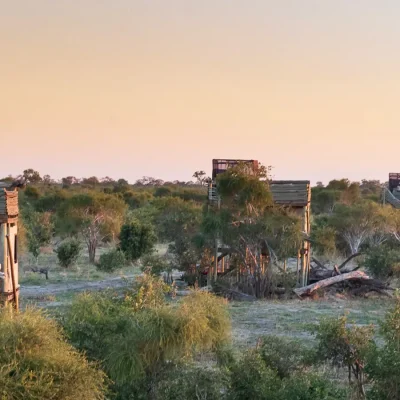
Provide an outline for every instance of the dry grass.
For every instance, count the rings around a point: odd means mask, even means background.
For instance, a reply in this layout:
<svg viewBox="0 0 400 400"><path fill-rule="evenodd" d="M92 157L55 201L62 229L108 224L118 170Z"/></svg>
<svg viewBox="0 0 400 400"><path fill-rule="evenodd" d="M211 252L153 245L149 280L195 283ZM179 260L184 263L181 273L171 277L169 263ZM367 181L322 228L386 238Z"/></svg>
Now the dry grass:
<svg viewBox="0 0 400 400"><path fill-rule="evenodd" d="M307 325L318 323L322 318L342 315L348 312L349 320L359 325L365 325L372 324L377 325L393 302L389 300L374 299L346 300L338 299L336 300L316 300L302 301L298 300L284 301L263 301L251 303L237 302L230 303L230 311L232 319L234 342L240 347L254 346L260 336L267 334L282 336L293 337L309 343L313 341L313 337L308 332Z"/></svg>

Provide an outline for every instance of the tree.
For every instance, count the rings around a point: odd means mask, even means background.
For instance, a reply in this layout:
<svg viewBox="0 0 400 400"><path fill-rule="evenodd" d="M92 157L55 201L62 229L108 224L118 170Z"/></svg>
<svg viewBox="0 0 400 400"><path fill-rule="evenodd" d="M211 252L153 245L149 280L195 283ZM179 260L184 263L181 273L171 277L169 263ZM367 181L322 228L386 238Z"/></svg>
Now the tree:
<svg viewBox="0 0 400 400"><path fill-rule="evenodd" d="M207 183L205 182L209 179L206 176L206 172L201 170L202 171L196 171L193 175L194 179L195 177L197 181L197 185L198 184L202 186L203 186Z"/></svg>
<svg viewBox="0 0 400 400"><path fill-rule="evenodd" d="M198 249L195 245L194 238L199 232L201 225L202 208L194 202L190 201L185 201L179 198L169 197L162 197L152 203L158 209L154 218L154 224L157 228L159 239L164 242L169 243L169 252L174 261L176 268L181 270L186 271L195 265L200 256Z"/></svg>
<svg viewBox="0 0 400 400"><path fill-rule="evenodd" d="M218 209L210 210L205 216L203 222L203 232L210 242L219 242L240 260L239 270L245 271L253 296L264 297L271 293L272 285L272 266L279 258L284 259L291 255L296 254L302 239L300 218L288 210L274 206L267 182L262 180L265 176L266 169L262 168L254 174L250 174L241 165L230 169L217 177L218 192L221 198L221 205Z"/></svg>
<svg viewBox="0 0 400 400"><path fill-rule="evenodd" d="M113 185L115 182L116 181L112 178L108 176L104 177L100 179L100 183L104 185Z"/></svg>
<svg viewBox="0 0 400 400"><path fill-rule="evenodd" d="M67 199L60 207L57 213L58 217L58 229L60 233L69 235L74 234L81 234L85 241L89 252L89 259L91 263L95 263L96 250L99 243L116 238L119 232L126 209L126 205L121 199L116 196L95 192L86 192L88 193L74 195Z"/></svg>
<svg viewBox="0 0 400 400"><path fill-rule="evenodd" d="M42 180L44 184L49 185L53 184L54 183L56 182L50 177L51 176L47 174L45 175L44 175Z"/></svg>
<svg viewBox="0 0 400 400"><path fill-rule="evenodd" d="M53 235L54 227L51 214L47 212L40 213L29 210L24 213L24 218L26 229L28 245L29 252L33 255L37 263L40 252L41 247L49 245Z"/></svg>
<svg viewBox="0 0 400 400"><path fill-rule="evenodd" d="M156 240L156 236L151 225L147 224L142 224L138 221L134 220L123 225L119 236L120 242L120 248L124 253L126 257L129 261L136 261L145 254L151 253L154 247Z"/></svg>
<svg viewBox="0 0 400 400"><path fill-rule="evenodd" d="M365 373L364 369L368 352L374 347L373 337L374 333L374 326L348 326L347 316L337 318L333 318L322 320L317 327L313 327L312 330L316 335L318 341L317 354L318 359L322 362L329 361L334 365L340 367L346 367L348 371L349 384L352 382L352 376L356 380L358 392L362 398L365 398L365 391L364 387L365 381Z"/></svg>
<svg viewBox="0 0 400 400"><path fill-rule="evenodd" d="M367 244L373 237L379 241L376 235L380 235L385 232L385 222L382 216L382 210L379 205L371 201L363 201L350 206L342 205L337 206L329 220L329 224L335 228L339 236L347 245L351 255L358 253L362 245Z"/></svg>
<svg viewBox="0 0 400 400"><path fill-rule="evenodd" d="M73 176L69 176L61 179L61 181L63 188L67 188L75 184L79 183L79 179Z"/></svg>
<svg viewBox="0 0 400 400"><path fill-rule="evenodd" d="M92 177L86 178L82 178L81 183L83 185L93 187L98 186L100 182L99 181L97 177L93 176Z"/></svg>
<svg viewBox="0 0 400 400"><path fill-rule="evenodd" d="M36 184L41 182L42 180L42 179L39 172L34 170L35 169L30 168L23 171L23 176L26 180L28 182L32 184Z"/></svg>

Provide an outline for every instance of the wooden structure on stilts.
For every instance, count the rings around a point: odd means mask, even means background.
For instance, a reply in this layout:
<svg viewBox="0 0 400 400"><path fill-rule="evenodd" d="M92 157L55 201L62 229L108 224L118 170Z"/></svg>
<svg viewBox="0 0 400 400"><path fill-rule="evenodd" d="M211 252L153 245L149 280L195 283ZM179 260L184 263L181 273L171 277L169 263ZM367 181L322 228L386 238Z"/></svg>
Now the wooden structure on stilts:
<svg viewBox="0 0 400 400"><path fill-rule="evenodd" d="M304 239L301 248L298 253L297 258L298 270L297 268L298 284L301 286L306 286L309 280L311 256L310 251L310 243L307 239L310 235L310 230L311 226L310 221L311 199L311 190L310 181L303 180L290 181L284 180L286 181L271 181L269 185L272 195L275 204L285 207L288 207L301 217L304 232L306 237Z"/></svg>
<svg viewBox="0 0 400 400"><path fill-rule="evenodd" d="M17 310L19 306L18 262L18 217L19 213L18 200L18 193L17 189L9 189L9 185L0 182L0 304L13 303Z"/></svg>
<svg viewBox="0 0 400 400"><path fill-rule="evenodd" d="M310 243L308 239L310 232L311 187L310 181L306 180L279 180L274 181L269 181L269 185L273 199L275 204L284 207L288 207L301 217L302 221L305 238L298 252L297 259L297 274L299 286L307 286L309 278L311 254L310 253ZM259 165L259 161L253 160L213 159L213 165L212 178L208 188L208 197L209 207L220 207L221 200L218 194L217 181L217 176L232 167L239 165L248 167L249 174L258 169ZM216 237L214 251L213 264L208 274L208 284L217 277L219 273L225 274L229 269L229 249L226 249L220 239ZM284 267L286 270L286 260L284 260Z"/></svg>

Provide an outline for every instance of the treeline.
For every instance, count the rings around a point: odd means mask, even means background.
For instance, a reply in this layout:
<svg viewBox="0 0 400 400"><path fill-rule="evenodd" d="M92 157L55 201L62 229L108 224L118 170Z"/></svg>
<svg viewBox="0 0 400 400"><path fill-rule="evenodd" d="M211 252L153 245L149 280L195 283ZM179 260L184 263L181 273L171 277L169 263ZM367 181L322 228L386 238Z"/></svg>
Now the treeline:
<svg viewBox="0 0 400 400"><path fill-rule="evenodd" d="M121 253L126 261L142 261L153 266L155 270L169 273L175 268L184 272L192 284L202 271L210 271L217 277L216 271L211 270L215 241L218 237L229 248L230 268L247 278L241 281L241 290L262 297L273 295L276 285L288 285L287 278L272 277L273 266L296 256L304 236L299 218L289 210L274 206L265 176L250 176L239 169L232 169L218 177L218 187L222 201L220 210L207 209L206 175L202 170L195 173L197 185L166 184L159 186L155 185L156 180L144 180L134 186L122 179L115 181L84 180L80 183L70 180L61 184L45 183L47 178L42 178L38 172L28 169L23 172L29 183L25 190L20 192L20 202L29 251L37 260L41 247L55 242L57 254L71 253L71 260L59 261L63 265L71 264L76 259L77 245L69 240L59 252L59 239L77 238L86 244L90 262L97 263L96 250L103 243L112 243L116 251L99 263L110 269L123 259ZM381 278L397 277L400 260L400 212L381 202L383 186L379 181L363 181L358 183L343 179L330 181L326 187L319 182L312 190L312 223L310 240L314 255L329 259L362 254L358 260L359 266L365 266L372 275ZM152 252L156 242L168 244L168 253L162 259Z"/></svg>
<svg viewBox="0 0 400 400"><path fill-rule="evenodd" d="M24 170L20 177L22 177L31 184L37 185L41 184L46 185L61 185L64 189L72 186L95 187L103 187L126 186L131 184L124 178L116 179L108 177L99 178L95 176L80 178L73 176L64 177L59 180L52 179L50 175L46 174L42 176L39 172L31 168ZM170 186L194 186L198 185L203 186L210 180L204 171L196 171L192 176L197 180L193 181L182 181L178 180L170 181L165 181L161 179L147 176L144 176L130 185L137 187L141 187L145 186L149 187ZM10 175L0 179L0 181L7 182L12 182L17 178Z"/></svg>

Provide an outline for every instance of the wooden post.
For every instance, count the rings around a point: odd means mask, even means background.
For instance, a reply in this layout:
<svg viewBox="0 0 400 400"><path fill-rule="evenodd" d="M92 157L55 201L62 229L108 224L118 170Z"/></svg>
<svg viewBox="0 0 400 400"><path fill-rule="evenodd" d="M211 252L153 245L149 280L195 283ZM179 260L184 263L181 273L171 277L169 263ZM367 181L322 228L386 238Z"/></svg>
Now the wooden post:
<svg viewBox="0 0 400 400"><path fill-rule="evenodd" d="M218 239L216 239L215 244L215 248L214 265L214 269L215 267L214 274L214 281L217 281L218 275L218 248L219 244Z"/></svg>
<svg viewBox="0 0 400 400"><path fill-rule="evenodd" d="M297 255L297 266L296 270L297 282L300 283L299 265L300 256L299 252L300 253L298 250Z"/></svg>
<svg viewBox="0 0 400 400"><path fill-rule="evenodd" d="M18 310L19 308L19 302L16 284L15 274L14 265L14 256L12 250L10 238L11 237L7 234L6 238L7 238L8 249L10 266L11 268L11 272L13 291L15 309Z"/></svg>
<svg viewBox="0 0 400 400"><path fill-rule="evenodd" d="M221 272L224 273L225 271L225 258L224 256L221 260Z"/></svg>
<svg viewBox="0 0 400 400"><path fill-rule="evenodd" d="M287 271L287 261L285 257L284 262L284 267L283 265L284 270L285 275Z"/></svg>

